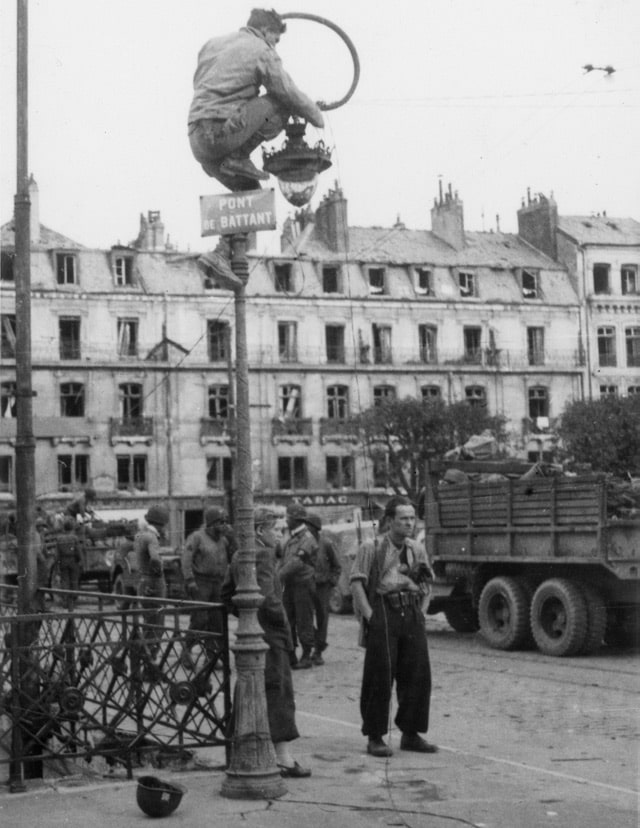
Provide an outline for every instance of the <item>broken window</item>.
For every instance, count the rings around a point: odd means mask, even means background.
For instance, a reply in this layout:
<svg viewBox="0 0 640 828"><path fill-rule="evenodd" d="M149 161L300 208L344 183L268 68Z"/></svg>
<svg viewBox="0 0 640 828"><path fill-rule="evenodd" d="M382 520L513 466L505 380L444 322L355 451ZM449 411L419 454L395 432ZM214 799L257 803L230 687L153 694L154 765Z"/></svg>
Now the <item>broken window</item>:
<svg viewBox="0 0 640 828"><path fill-rule="evenodd" d="M61 417L83 417L85 413L85 392L84 385L80 383L70 382L60 384Z"/></svg>
<svg viewBox="0 0 640 828"><path fill-rule="evenodd" d="M527 344L528 364L532 366L543 365L545 360L545 347L544 334L545 332L543 327L527 327Z"/></svg>
<svg viewBox="0 0 640 828"><path fill-rule="evenodd" d="M307 488L307 461L305 457L295 456L290 457L278 457L278 486L280 490L298 490Z"/></svg>
<svg viewBox="0 0 640 828"><path fill-rule="evenodd" d="M0 385L0 417L5 418L12 418L17 416L17 406L16 383L12 381L4 382Z"/></svg>
<svg viewBox="0 0 640 828"><path fill-rule="evenodd" d="M289 263L279 263L274 265L274 284L276 292L287 293L293 293L292 265Z"/></svg>
<svg viewBox="0 0 640 828"><path fill-rule="evenodd" d="M228 322L216 320L207 320L207 327L208 356L210 362L220 362L229 360L230 356L230 327Z"/></svg>
<svg viewBox="0 0 640 828"><path fill-rule="evenodd" d="M2 314L0 317L1 328L0 335L0 356L5 359L15 359L16 351L16 316L12 314Z"/></svg>
<svg viewBox="0 0 640 828"><path fill-rule="evenodd" d="M385 293L385 269L381 267L369 267L367 271L370 295L380 295Z"/></svg>
<svg viewBox="0 0 640 828"><path fill-rule="evenodd" d="M294 322L278 322L278 351L280 362L294 362L298 360L297 351L297 324Z"/></svg>
<svg viewBox="0 0 640 828"><path fill-rule="evenodd" d="M608 264L594 264L593 269L593 273L594 293L599 294L608 294L610 289L609 280L609 273L610 269Z"/></svg>
<svg viewBox="0 0 640 828"><path fill-rule="evenodd" d="M133 263L134 261L132 256L115 256L113 262L114 278L116 286L122 287L133 285Z"/></svg>
<svg viewBox="0 0 640 828"><path fill-rule="evenodd" d="M117 479L117 486L118 490L136 490L145 491L147 488L147 455L116 455Z"/></svg>
<svg viewBox="0 0 640 828"><path fill-rule="evenodd" d="M339 269L337 266L322 266L322 285L323 293L327 293L331 294L340 292Z"/></svg>
<svg viewBox="0 0 640 828"><path fill-rule="evenodd" d="M345 420L349 415L349 390L347 386L339 385L327 387L327 415L329 419L336 420Z"/></svg>
<svg viewBox="0 0 640 828"><path fill-rule="evenodd" d="M600 326L597 330L598 354L600 367L613 367L617 365L615 334L615 329L611 326Z"/></svg>
<svg viewBox="0 0 640 828"><path fill-rule="evenodd" d="M326 456L326 479L327 487L332 489L347 488L353 488L355 484L354 481L354 467L353 458L349 456Z"/></svg>
<svg viewBox="0 0 640 828"><path fill-rule="evenodd" d="M343 325L325 325L325 331L326 353L327 362L332 363L345 363L345 347L344 338L345 330Z"/></svg>
<svg viewBox="0 0 640 828"><path fill-rule="evenodd" d="M627 295L640 293L640 284L638 278L638 269L637 265L623 265L621 269L621 291L623 295Z"/></svg>
<svg viewBox="0 0 640 828"><path fill-rule="evenodd" d="M460 296L464 298L475 296L475 276L473 272L467 271L458 271L458 279Z"/></svg>
<svg viewBox="0 0 640 828"><path fill-rule="evenodd" d="M225 490L232 488L232 461L230 457L211 456L206 458L207 469L206 482L208 489Z"/></svg>
<svg viewBox="0 0 640 828"><path fill-rule="evenodd" d="M415 268L415 281L414 285L416 293L420 295L427 296L432 295L432 272L430 269L422 268Z"/></svg>
<svg viewBox="0 0 640 828"><path fill-rule="evenodd" d="M464 353L464 361L468 363L481 363L481 347L482 331L480 327L469 327L465 326L463 329Z"/></svg>
<svg viewBox="0 0 640 828"><path fill-rule="evenodd" d="M79 360L81 357L81 345L80 341L81 321L80 317L63 317L59 319L59 345L60 359L65 360Z"/></svg>
<svg viewBox="0 0 640 828"><path fill-rule="evenodd" d="M640 327L630 327L625 330L627 365L629 367L640 367Z"/></svg>
<svg viewBox="0 0 640 828"><path fill-rule="evenodd" d="M117 320L118 355L122 357L136 357L138 354L138 319L132 319L122 318Z"/></svg>
<svg viewBox="0 0 640 828"><path fill-rule="evenodd" d="M374 324L372 326L373 352L373 360L375 364L389 364L392 362L391 339L392 330L391 326Z"/></svg>
<svg viewBox="0 0 640 828"><path fill-rule="evenodd" d="M120 409L120 413L123 420L128 421L134 421L142 417L143 413L143 394L142 385L137 383L124 383L119 385Z"/></svg>
<svg viewBox="0 0 640 828"><path fill-rule="evenodd" d="M13 491L13 457L9 455L2 455L0 458L0 492L9 493Z"/></svg>
<svg viewBox="0 0 640 828"><path fill-rule="evenodd" d="M473 407L486 407L487 403L486 398L486 389L482 386L467 386L465 389L465 398L469 405Z"/></svg>
<svg viewBox="0 0 640 828"><path fill-rule="evenodd" d="M227 419L229 416L229 385L215 384L208 387L208 416L212 419Z"/></svg>
<svg viewBox="0 0 640 828"><path fill-rule="evenodd" d="M423 363L432 364L437 362L437 330L436 326L425 324L420 324L418 328L419 338L419 345L420 359Z"/></svg>
<svg viewBox="0 0 640 828"><path fill-rule="evenodd" d="M79 489L88 484L89 480L89 456L85 454L71 454L67 455L58 455L57 459L58 475L58 489L61 491L69 491Z"/></svg>
<svg viewBox="0 0 640 828"><path fill-rule="evenodd" d="M532 299L539 298L538 278L539 278L538 272L526 269L522 269L522 287L523 297L526 299Z"/></svg>
<svg viewBox="0 0 640 828"><path fill-rule="evenodd" d="M291 384L281 385L279 394L280 416L289 419L297 419L301 417L301 390L300 386Z"/></svg>

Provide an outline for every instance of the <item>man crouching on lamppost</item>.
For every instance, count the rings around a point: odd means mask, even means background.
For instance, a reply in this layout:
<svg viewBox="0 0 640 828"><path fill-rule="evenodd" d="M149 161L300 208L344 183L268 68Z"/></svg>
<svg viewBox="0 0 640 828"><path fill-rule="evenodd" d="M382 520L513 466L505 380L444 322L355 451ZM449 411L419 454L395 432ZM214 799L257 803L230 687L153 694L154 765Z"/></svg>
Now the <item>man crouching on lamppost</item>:
<svg viewBox="0 0 640 828"><path fill-rule="evenodd" d="M402 733L399 749L434 754L438 749L419 735L428 731L431 687L431 675L424 615L429 595L428 581L433 575L425 550L411 538L415 527L415 508L406 497L394 496L387 503L384 516L384 533L360 546L353 564L350 580L356 610L361 618L365 657L360 700L363 734L368 737L367 753L379 757L392 756L392 749L383 739L388 731L392 687L395 679L398 709L394 722Z"/></svg>

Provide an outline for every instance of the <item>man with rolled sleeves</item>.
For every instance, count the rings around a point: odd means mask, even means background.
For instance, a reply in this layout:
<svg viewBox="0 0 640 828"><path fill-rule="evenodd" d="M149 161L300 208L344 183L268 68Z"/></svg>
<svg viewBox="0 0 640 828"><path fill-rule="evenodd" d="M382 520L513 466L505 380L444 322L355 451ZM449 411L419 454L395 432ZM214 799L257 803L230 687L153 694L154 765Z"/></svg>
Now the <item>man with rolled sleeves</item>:
<svg viewBox="0 0 640 828"><path fill-rule="evenodd" d="M290 535L284 546L282 563L278 573L284 588L283 600L291 628L294 648L291 659L293 669L307 669L312 667L311 655L315 642L314 617L315 571L318 548L318 544L305 523L307 511L300 503L292 503L287 507L286 518ZM295 651L298 641L303 649L299 662L296 656Z"/></svg>
<svg viewBox="0 0 640 828"><path fill-rule="evenodd" d="M169 522L169 509L163 505L152 505L146 514L142 526L134 538L134 552L140 577L137 593L140 598L140 604L145 610L142 623L142 633L149 659L153 659L158 651L164 623L164 614L161 606L156 600L150 601L144 599L162 599L166 597L167 589L160 551L160 541Z"/></svg>

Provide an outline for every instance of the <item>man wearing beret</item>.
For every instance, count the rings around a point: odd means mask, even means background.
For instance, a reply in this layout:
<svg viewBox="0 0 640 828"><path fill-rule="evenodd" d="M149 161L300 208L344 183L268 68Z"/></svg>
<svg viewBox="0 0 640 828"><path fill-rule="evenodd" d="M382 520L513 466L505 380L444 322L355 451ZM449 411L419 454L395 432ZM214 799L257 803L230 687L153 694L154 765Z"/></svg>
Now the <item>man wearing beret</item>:
<svg viewBox="0 0 640 828"><path fill-rule="evenodd" d="M307 511L300 503L292 503L287 508L286 518L289 531L289 537L284 546L282 563L279 572L284 590L283 600L291 628L294 648L291 659L293 669L307 669L313 666L311 655L315 642L314 617L315 572L318 550L318 544L306 525ZM302 648L302 655L298 662L295 651L298 641Z"/></svg>
<svg viewBox="0 0 640 828"><path fill-rule="evenodd" d="M188 600L216 603L220 602L223 581L231 555L229 536L225 533L226 516L223 510L216 506L205 509L203 526L191 534L187 538L181 558L181 565ZM185 649L180 659L185 667L192 667L194 663L189 652L199 637L196 632L222 633L220 610L215 608L203 608L192 610L189 628L185 640ZM217 647L211 644L208 648L213 652Z"/></svg>

